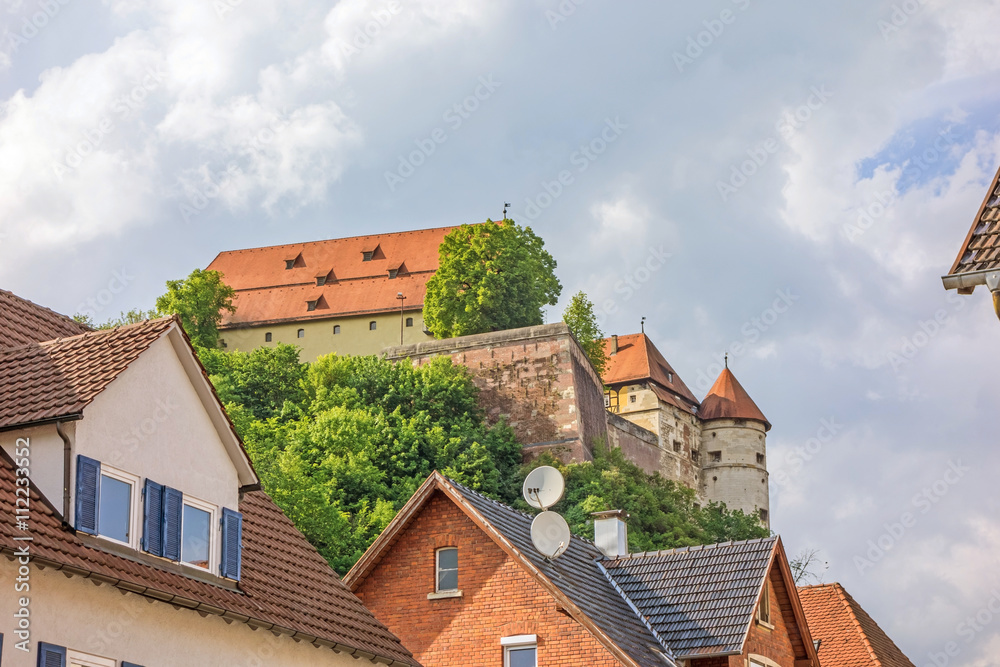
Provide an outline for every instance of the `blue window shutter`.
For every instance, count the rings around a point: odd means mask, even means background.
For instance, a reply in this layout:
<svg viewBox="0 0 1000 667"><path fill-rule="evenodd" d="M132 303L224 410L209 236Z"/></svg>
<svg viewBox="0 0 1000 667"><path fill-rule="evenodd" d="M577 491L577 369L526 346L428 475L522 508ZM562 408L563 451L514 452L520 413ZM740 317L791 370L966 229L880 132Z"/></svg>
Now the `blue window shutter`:
<svg viewBox="0 0 1000 667"><path fill-rule="evenodd" d="M67 659L67 648L54 645L43 642L39 642L38 647L38 667L66 667Z"/></svg>
<svg viewBox="0 0 1000 667"><path fill-rule="evenodd" d="M143 550L157 556L163 556L163 486L146 478L143 492L144 498L144 508L142 546Z"/></svg>
<svg viewBox="0 0 1000 667"><path fill-rule="evenodd" d="M243 514L223 507L222 514L222 552L220 568L220 572L223 577L239 581L241 576L242 526Z"/></svg>
<svg viewBox="0 0 1000 667"><path fill-rule="evenodd" d="M162 524L162 556L171 560L180 561L181 547L183 500L183 493L170 487L163 487L162 502L163 517Z"/></svg>
<svg viewBox="0 0 1000 667"><path fill-rule="evenodd" d="M100 462L78 454L77 463L76 488L75 521L77 530L89 534L96 535L98 530L100 479L101 466Z"/></svg>
<svg viewBox="0 0 1000 667"><path fill-rule="evenodd" d="M143 667L137 664L124 661L122 661L121 666L122 667Z"/></svg>

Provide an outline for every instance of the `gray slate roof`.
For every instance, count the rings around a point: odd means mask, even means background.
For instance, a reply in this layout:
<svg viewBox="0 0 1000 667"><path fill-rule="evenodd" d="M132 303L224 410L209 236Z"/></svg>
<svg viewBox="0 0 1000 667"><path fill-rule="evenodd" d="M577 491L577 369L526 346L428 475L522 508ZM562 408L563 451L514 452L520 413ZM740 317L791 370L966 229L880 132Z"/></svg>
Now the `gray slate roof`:
<svg viewBox="0 0 1000 667"><path fill-rule="evenodd" d="M602 562L609 574L679 658L718 653L741 653L744 640L768 571L777 538L771 538L637 554Z"/></svg>
<svg viewBox="0 0 1000 667"><path fill-rule="evenodd" d="M667 663L661 655L669 651L616 590L597 564L603 555L594 544L574 535L566 552L554 561L546 561L534 547L530 535L530 526L534 517L487 498L453 481L448 481L491 525L508 539L525 557L608 635L614 643L627 653L641 666L664 667Z"/></svg>

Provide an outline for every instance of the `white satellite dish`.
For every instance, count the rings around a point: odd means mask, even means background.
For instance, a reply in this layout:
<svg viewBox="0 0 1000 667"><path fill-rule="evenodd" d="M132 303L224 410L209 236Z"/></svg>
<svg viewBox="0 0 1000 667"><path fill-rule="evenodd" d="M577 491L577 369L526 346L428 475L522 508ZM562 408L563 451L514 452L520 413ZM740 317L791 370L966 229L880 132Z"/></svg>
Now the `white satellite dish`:
<svg viewBox="0 0 1000 667"><path fill-rule="evenodd" d="M555 468L551 466L541 466L531 471L526 477L522 489L524 499L529 505L537 509L546 510L561 500L565 490L565 482L561 473Z"/></svg>
<svg viewBox="0 0 1000 667"><path fill-rule="evenodd" d="M546 558L555 559L565 552L570 543L570 529L565 519L557 513L549 511L545 511L535 517L531 526L531 538L536 549Z"/></svg>

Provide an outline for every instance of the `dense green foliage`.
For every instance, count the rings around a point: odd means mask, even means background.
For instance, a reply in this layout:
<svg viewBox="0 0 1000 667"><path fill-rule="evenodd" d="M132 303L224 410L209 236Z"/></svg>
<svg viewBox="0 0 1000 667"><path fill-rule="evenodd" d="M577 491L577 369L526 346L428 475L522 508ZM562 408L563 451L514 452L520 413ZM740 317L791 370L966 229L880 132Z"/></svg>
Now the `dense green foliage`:
<svg viewBox="0 0 1000 667"><path fill-rule="evenodd" d="M522 228L511 220L473 225L464 225L446 235L439 249L439 268L428 282L423 314L425 325L438 339L501 330L542 324L542 306L556 304L562 288L554 273L556 262L544 248L544 242L529 228Z"/></svg>
<svg viewBox="0 0 1000 667"><path fill-rule="evenodd" d="M726 509L724 505L713 503L705 507L698 507L694 490L665 479L658 474L650 475L624 457L619 448L609 450L599 445L595 447L594 461L564 465L549 454L539 457L529 466L551 465L560 469L566 479L566 495L553 509L564 516L575 534L593 540L593 521L589 513L614 509L627 511L630 515L628 526L629 549L633 552L666 549L726 541L766 537L768 533L756 516ZM518 503L521 508L527 507L523 500Z"/></svg>
<svg viewBox="0 0 1000 667"><path fill-rule="evenodd" d="M604 344L604 336L597 322L592 303L584 292L580 291L573 296L570 303L564 312L563 319L573 335L581 346L593 365L599 376L603 377L607 362Z"/></svg>
<svg viewBox="0 0 1000 667"><path fill-rule="evenodd" d="M156 303L157 312L161 315L179 314L185 331L197 347L214 348L218 346L218 328L223 316L223 311L234 312L233 299L235 295L233 288L225 284L219 272L196 269L185 279L167 281L167 293L157 298Z"/></svg>
<svg viewBox="0 0 1000 667"><path fill-rule="evenodd" d="M417 368L406 362L394 364L375 357L327 356L310 365L299 364L294 347L278 346L241 354L204 349L202 356L247 447L266 491L338 571L345 573L434 469L488 495L510 502L518 494L520 450L511 429L501 422L489 427L476 403L477 391L467 370L444 357Z"/></svg>
<svg viewBox="0 0 1000 667"><path fill-rule="evenodd" d="M121 312L118 317L110 318L101 324L96 324L90 316L82 314L77 314L73 316L74 320L93 329L110 329L122 326L139 323L149 319L154 319L158 316L156 311L144 311L140 309L133 309L126 312Z"/></svg>
<svg viewBox="0 0 1000 667"><path fill-rule="evenodd" d="M558 507L579 535L592 538L589 512L607 509L624 509L632 514L629 545L635 550L656 549L767 535L754 518L716 506L696 508L694 492L655 475L651 476L624 459L620 451L598 449L593 462L564 465L545 455L528 466L521 466L521 449L511 429L502 422L490 426L477 404L477 390L467 369L441 357L419 367L372 357L326 356L311 364L300 364L294 346L279 345L246 353L200 348L199 353L244 442L265 489L340 574L348 570L433 470L503 502L527 508L520 498L520 486L529 468L544 462L559 466L567 477L568 493Z"/></svg>

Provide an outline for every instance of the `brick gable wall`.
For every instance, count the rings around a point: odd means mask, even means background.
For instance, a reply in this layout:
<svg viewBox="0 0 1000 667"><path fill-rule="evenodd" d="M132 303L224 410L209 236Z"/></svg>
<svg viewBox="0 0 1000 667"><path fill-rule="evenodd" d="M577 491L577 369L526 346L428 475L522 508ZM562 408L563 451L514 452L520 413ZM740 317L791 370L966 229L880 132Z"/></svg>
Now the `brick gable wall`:
<svg viewBox="0 0 1000 667"><path fill-rule="evenodd" d="M772 567L769 579L771 584L769 588L770 592L771 623L775 628L771 630L754 622L751 628L746 645L743 658L748 658L750 654L762 655L769 658L782 667L794 667L796 650L793 643L797 643L802 654L801 640L784 582L777 568ZM737 664L742 665L747 664L741 659Z"/></svg>
<svg viewBox="0 0 1000 667"><path fill-rule="evenodd" d="M376 617L391 630L425 667L503 667L500 637L531 633L538 635L538 661L540 665L586 665L594 667L617 667L621 664L592 635L558 607L557 602L444 495L436 493L355 592ZM459 585L464 597L428 600L426 595L434 591L434 554L437 547L457 546L459 559Z"/></svg>

